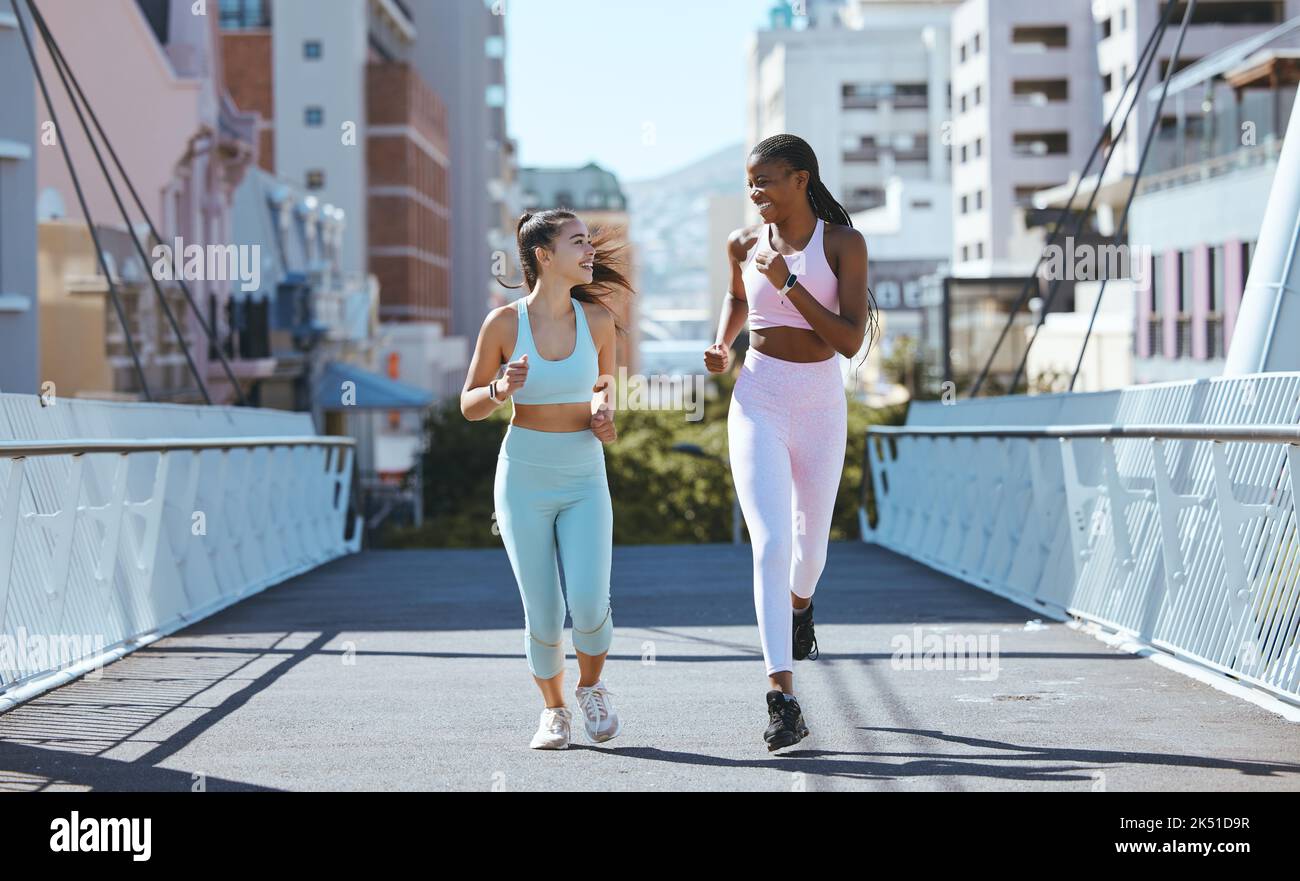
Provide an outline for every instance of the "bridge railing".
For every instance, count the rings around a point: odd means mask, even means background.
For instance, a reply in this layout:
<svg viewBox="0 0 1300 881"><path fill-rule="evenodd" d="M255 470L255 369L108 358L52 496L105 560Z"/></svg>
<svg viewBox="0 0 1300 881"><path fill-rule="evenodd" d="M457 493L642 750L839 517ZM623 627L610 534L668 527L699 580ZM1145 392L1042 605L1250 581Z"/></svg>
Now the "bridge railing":
<svg viewBox="0 0 1300 881"><path fill-rule="evenodd" d="M867 455L877 511L874 524L860 511L864 537L978 586L1060 617L1077 616L1300 704L1300 510L1300 374L1281 373L1136 387L1113 392L979 400L950 405L915 403L906 426L870 428Z"/></svg>
<svg viewBox="0 0 1300 881"><path fill-rule="evenodd" d="M33 395L0 395L0 427L24 439L0 440L0 711L5 709L277 583L360 547L360 525L346 535L354 439L315 435L309 414L238 408L70 400L43 407ZM119 436L166 431L162 436Z"/></svg>

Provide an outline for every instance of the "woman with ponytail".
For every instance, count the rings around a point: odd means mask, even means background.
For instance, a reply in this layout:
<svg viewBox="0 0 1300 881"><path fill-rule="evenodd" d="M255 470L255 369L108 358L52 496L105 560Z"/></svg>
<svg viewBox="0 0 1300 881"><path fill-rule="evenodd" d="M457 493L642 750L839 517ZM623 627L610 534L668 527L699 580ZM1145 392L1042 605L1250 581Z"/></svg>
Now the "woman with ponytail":
<svg viewBox="0 0 1300 881"><path fill-rule="evenodd" d="M769 687L766 697L769 723L763 734L769 752L796 744L809 734L792 684L792 660L817 657L811 599L826 562L828 538L843 466L847 437L847 404L839 357L853 358L876 328L876 312L867 284L867 248L863 236L853 228L848 214L821 182L816 155L805 141L792 135L776 135L757 144L747 160L748 189L763 223L734 231L726 244L732 273L729 295L724 301L715 342L704 354L706 369L717 374L728 370L731 346L749 319L750 344L734 388L728 419L729 454L736 490L752 543L754 598Z"/></svg>
<svg viewBox="0 0 1300 881"><path fill-rule="evenodd" d="M521 216L517 229L519 255L527 296L492 311L483 322L461 397L461 412L470 420L483 420L509 398L514 411L499 453L494 490L495 516L524 606L526 659L545 704L531 745L534 749L565 749L569 744L572 717L563 692L565 600L557 567L562 566L579 672L576 696L589 740L602 743L618 735L622 727L601 674L612 637L610 590L613 518L602 446L617 439L612 406L616 335L623 332L606 302L617 290L631 290L621 267L620 251L605 233L591 234L583 221L570 211L554 210Z"/></svg>

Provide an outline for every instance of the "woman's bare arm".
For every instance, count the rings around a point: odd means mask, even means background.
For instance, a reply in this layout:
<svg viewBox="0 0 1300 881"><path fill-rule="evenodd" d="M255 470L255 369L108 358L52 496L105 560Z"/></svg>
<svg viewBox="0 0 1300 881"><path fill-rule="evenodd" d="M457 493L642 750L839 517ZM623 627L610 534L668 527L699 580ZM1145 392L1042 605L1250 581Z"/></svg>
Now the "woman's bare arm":
<svg viewBox="0 0 1300 881"><path fill-rule="evenodd" d="M481 328L460 398L461 412L469 421L478 421L486 418L499 407L500 403L492 401L489 395L488 386L498 375L501 367L508 355L505 349L510 307L499 307L488 314ZM498 386L498 398L504 399Z"/></svg>
<svg viewBox="0 0 1300 881"><path fill-rule="evenodd" d="M614 318L605 308L597 306L587 311L588 323L597 342L599 377L593 389L591 430L604 442L608 443L618 439L614 421L614 410L617 334ZM582 301L575 301L575 308L586 308Z"/></svg>

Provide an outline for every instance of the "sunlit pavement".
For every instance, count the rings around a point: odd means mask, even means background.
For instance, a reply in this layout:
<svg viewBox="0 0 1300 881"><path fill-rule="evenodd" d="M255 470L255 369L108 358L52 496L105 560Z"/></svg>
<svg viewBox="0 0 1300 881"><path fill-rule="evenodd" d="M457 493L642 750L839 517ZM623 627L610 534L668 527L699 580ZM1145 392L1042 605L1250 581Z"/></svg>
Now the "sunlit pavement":
<svg viewBox="0 0 1300 881"><path fill-rule="evenodd" d="M80 680L0 716L0 789L575 790L1042 790L1295 789L1300 787L1300 742L1295 725L1261 708L1052 621L1027 626L1034 613L876 547L836 542L815 600L820 660L796 662L796 686L812 735L797 747L769 755L761 739L766 688L750 591L750 548L727 545L615 547L613 600L616 634L605 676L624 722L621 736L599 747L587 744L575 711L575 744L563 753L528 750L541 705L523 658L522 610L504 550L363 552L295 578L106 668L98 680ZM967 647L993 653L926 663L918 637L959 637ZM578 667L570 654L566 691L571 697Z"/></svg>

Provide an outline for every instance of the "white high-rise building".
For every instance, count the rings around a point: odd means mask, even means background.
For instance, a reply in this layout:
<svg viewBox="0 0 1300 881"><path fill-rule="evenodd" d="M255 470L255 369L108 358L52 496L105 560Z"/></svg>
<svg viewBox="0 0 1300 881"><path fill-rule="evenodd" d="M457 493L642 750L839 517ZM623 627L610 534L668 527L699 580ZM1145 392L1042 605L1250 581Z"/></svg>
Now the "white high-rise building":
<svg viewBox="0 0 1300 881"><path fill-rule="evenodd" d="M1061 184L1083 166L1102 126L1094 22L1088 0L966 0L953 14L952 128L954 213L953 273L959 277L988 277L1026 274L1033 266L1033 256L1016 249L1018 207L1028 205L1034 192Z"/></svg>
<svg viewBox="0 0 1300 881"><path fill-rule="evenodd" d="M1125 84L1137 68L1143 49L1164 13L1164 5L1157 0L1095 0L1090 4L1097 23L1097 56L1103 94L1104 118L1109 118L1124 91ZM1288 20L1300 16L1300 0L1219 0L1199 3L1188 28L1176 70L1182 70L1218 50L1262 34ZM1160 46L1156 65L1149 71L1141 97L1129 121L1119 150L1104 176L1107 182L1135 172L1142 144L1150 125L1155 103L1149 98L1151 91L1159 88L1172 56L1186 4L1176 6L1168 30ZM1195 94L1178 93L1170 99L1163 112L1162 131L1183 126L1180 136L1168 130L1163 137L1183 142L1204 136L1202 91ZM1163 170L1164 158L1153 155L1146 172ZM1112 131L1119 132L1118 117Z"/></svg>
<svg viewBox="0 0 1300 881"><path fill-rule="evenodd" d="M796 134L810 143L818 156L823 182L851 214L883 205L889 179L948 181L950 165L943 134L948 117L949 21L956 0L853 0L841 3L807 2L807 19L800 23L783 2L773 8L771 27L755 33L749 49L748 147L778 132Z"/></svg>

